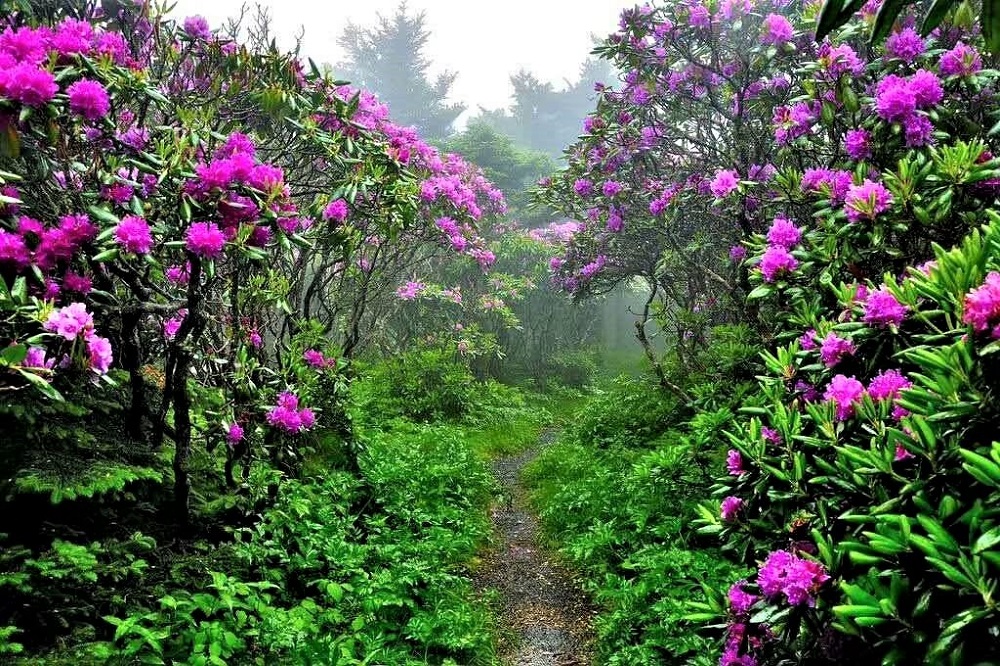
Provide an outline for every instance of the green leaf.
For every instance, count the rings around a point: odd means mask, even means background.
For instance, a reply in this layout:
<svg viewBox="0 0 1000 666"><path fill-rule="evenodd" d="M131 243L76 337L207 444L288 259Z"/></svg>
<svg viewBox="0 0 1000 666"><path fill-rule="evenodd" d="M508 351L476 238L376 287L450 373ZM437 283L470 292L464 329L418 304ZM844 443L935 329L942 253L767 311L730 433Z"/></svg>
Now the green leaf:
<svg viewBox="0 0 1000 666"><path fill-rule="evenodd" d="M952 8L956 4L956 0L936 0L928 11L921 25L920 32L921 36L926 36L937 27L939 26L947 14Z"/></svg>
<svg viewBox="0 0 1000 666"><path fill-rule="evenodd" d="M0 353L0 360L5 365L9 366L19 364L25 359L28 349L26 344L16 344L5 347Z"/></svg>
<svg viewBox="0 0 1000 666"><path fill-rule="evenodd" d="M52 400L60 402L64 400L63 396L44 378L34 373L18 369L21 375L45 396Z"/></svg>
<svg viewBox="0 0 1000 666"><path fill-rule="evenodd" d="M836 28L843 24L840 18L844 4L844 0L827 0L819 13L815 37L816 41L821 41Z"/></svg>
<svg viewBox="0 0 1000 666"><path fill-rule="evenodd" d="M871 45L878 45L888 36L898 16L901 12L904 6L912 4L912 0L886 0L880 9L876 17L870 38Z"/></svg>
<svg viewBox="0 0 1000 666"><path fill-rule="evenodd" d="M1000 0L982 0L982 5L980 17L981 26L987 46L990 52L995 55L1000 54Z"/></svg>
<svg viewBox="0 0 1000 666"><path fill-rule="evenodd" d="M979 537L973 545L972 554L977 555L985 551L990 550L1000 542L1000 527L995 527Z"/></svg>

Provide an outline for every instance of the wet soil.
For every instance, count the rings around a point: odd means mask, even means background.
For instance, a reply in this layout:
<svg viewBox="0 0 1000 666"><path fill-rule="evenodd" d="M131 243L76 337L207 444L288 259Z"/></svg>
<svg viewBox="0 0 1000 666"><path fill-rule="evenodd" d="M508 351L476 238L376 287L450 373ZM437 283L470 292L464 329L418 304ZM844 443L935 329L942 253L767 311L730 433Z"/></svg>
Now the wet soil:
<svg viewBox="0 0 1000 666"><path fill-rule="evenodd" d="M481 591L494 590L498 596L502 634L500 649L501 662L506 666L588 666L593 662L591 654L593 607L568 568L561 564L556 554L542 546L537 518L530 512L525 491L519 480L521 471L556 435L547 431L536 446L517 455L495 459L492 469L502 488L501 499L490 508L494 530L494 545L484 556L477 574L477 586Z"/></svg>

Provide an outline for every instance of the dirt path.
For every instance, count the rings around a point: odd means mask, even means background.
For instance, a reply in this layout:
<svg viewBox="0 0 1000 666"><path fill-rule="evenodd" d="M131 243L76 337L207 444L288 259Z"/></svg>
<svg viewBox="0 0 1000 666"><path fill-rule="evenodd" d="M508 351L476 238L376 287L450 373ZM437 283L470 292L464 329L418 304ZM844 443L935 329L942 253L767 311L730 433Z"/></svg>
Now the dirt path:
<svg viewBox="0 0 1000 666"><path fill-rule="evenodd" d="M590 643L593 608L568 571L559 564L554 554L541 547L537 520L528 510L525 492L519 481L521 469L536 456L541 448L553 440L555 433L546 431L538 445L516 456L497 459L493 464L493 471L502 485L503 501L492 507L491 514L496 542L493 549L485 555L477 580L480 590L492 588L499 592L504 639L500 649L501 663L511 666L585 666L591 664Z"/></svg>

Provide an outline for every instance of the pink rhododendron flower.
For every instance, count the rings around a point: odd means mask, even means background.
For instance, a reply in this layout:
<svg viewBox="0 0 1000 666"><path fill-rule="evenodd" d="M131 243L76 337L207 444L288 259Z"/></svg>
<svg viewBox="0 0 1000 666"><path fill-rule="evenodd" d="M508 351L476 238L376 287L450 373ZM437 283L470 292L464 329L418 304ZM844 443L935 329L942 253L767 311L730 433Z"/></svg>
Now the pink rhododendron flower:
<svg viewBox="0 0 1000 666"><path fill-rule="evenodd" d="M745 259L747 255L747 251L746 247L739 245L735 245L730 248L729 257L732 262L737 263L741 262Z"/></svg>
<svg viewBox="0 0 1000 666"><path fill-rule="evenodd" d="M765 282L773 282L780 276L793 271L797 268L799 264L798 260L791 255L786 248L778 246L769 246L763 254L759 265L763 278Z"/></svg>
<svg viewBox="0 0 1000 666"><path fill-rule="evenodd" d="M46 359L46 351L43 347L31 346L28 349L25 357L21 364L22 367L29 368L50 369L54 366L55 359Z"/></svg>
<svg viewBox="0 0 1000 666"><path fill-rule="evenodd" d="M822 341L820 347L820 356L822 361L828 368L832 368L847 356L853 355L855 351L855 346L850 340L838 337L835 332L830 332Z"/></svg>
<svg viewBox="0 0 1000 666"><path fill-rule="evenodd" d="M70 110L76 114L92 121L98 120L106 116L110 108L110 100L106 89L98 82L84 79L71 84L66 91L69 98Z"/></svg>
<svg viewBox="0 0 1000 666"><path fill-rule="evenodd" d="M185 235L187 249L196 255L206 258L215 258L221 255L225 242L225 235L214 222L194 222L188 229Z"/></svg>
<svg viewBox="0 0 1000 666"><path fill-rule="evenodd" d="M981 57L975 48L960 41L951 49L940 56L939 69L943 76L969 76L978 72L982 69Z"/></svg>
<svg viewBox="0 0 1000 666"><path fill-rule="evenodd" d="M605 197L613 197L620 193L623 188L621 183L613 180L608 180L602 187L602 192Z"/></svg>
<svg viewBox="0 0 1000 666"><path fill-rule="evenodd" d="M95 335L90 335L87 339L87 346L89 361L89 366L96 374L103 375L107 373L113 360L113 356L112 347L108 339Z"/></svg>
<svg viewBox="0 0 1000 666"><path fill-rule="evenodd" d="M870 136L869 132L863 129L854 129L848 131L845 135L844 144L845 150L851 159L857 161L861 161L867 159L871 156Z"/></svg>
<svg viewBox="0 0 1000 666"><path fill-rule="evenodd" d="M767 234L767 240L771 245L778 246L789 249L796 245L801 241L802 231L792 222L786 218L780 216L775 218Z"/></svg>
<svg viewBox="0 0 1000 666"><path fill-rule="evenodd" d="M743 586L746 581L739 581L731 586L727 594L728 599L731 611L736 615L743 615L747 614L754 603L758 600L757 596L746 592Z"/></svg>
<svg viewBox="0 0 1000 666"><path fill-rule="evenodd" d="M911 27L905 27L905 28L890 35L886 40L885 47L887 55L893 58L899 59L908 64L912 63L916 58L924 52L926 47L923 38Z"/></svg>
<svg viewBox="0 0 1000 666"><path fill-rule="evenodd" d="M826 401L834 404L836 408L836 419L841 422L853 415L856 404L860 402L865 392L864 386L853 377L847 377L843 375L836 375L831 381L824 395Z"/></svg>
<svg viewBox="0 0 1000 666"><path fill-rule="evenodd" d="M322 215L323 219L332 221L342 223L347 219L349 212L348 203L342 199L338 199L328 204L323 210Z"/></svg>
<svg viewBox="0 0 1000 666"><path fill-rule="evenodd" d="M741 498L733 496L729 496L724 498L721 504L721 516L724 521L730 522L734 520L746 502Z"/></svg>
<svg viewBox="0 0 1000 666"><path fill-rule="evenodd" d="M416 281L408 281L406 284L398 288L396 292L397 297L403 300L414 300L426 290L426 284Z"/></svg>
<svg viewBox="0 0 1000 666"><path fill-rule="evenodd" d="M35 107L41 106L52 100L58 90L53 74L32 64L22 63L15 66L0 74L0 95L19 102L25 105Z"/></svg>
<svg viewBox="0 0 1000 666"><path fill-rule="evenodd" d="M845 199L845 207L849 221L856 222L862 220L873 220L880 214L888 209L894 200L892 195L881 183L865 179L861 185L852 185L847 192Z"/></svg>
<svg viewBox="0 0 1000 666"><path fill-rule="evenodd" d="M573 189L579 196L584 197L589 196L593 190L593 185L591 181L587 179L581 178L574 181Z"/></svg>
<svg viewBox="0 0 1000 666"><path fill-rule="evenodd" d="M710 192L717 198L724 198L736 190L739 185L739 176L737 172L733 170L721 170L715 176L710 185Z"/></svg>
<svg viewBox="0 0 1000 666"><path fill-rule="evenodd" d="M781 444L783 440L781 434L775 429L765 426L761 426L761 435L765 442L772 444Z"/></svg>
<svg viewBox="0 0 1000 666"><path fill-rule="evenodd" d="M763 28L762 43L767 44L780 45L792 40L794 33L794 27L785 17L778 14L771 13L764 19Z"/></svg>
<svg viewBox="0 0 1000 666"><path fill-rule="evenodd" d="M738 476L746 471L743 468L743 462L742 457L739 451L734 449L730 449L727 454L727 470L730 475Z"/></svg>
<svg viewBox="0 0 1000 666"><path fill-rule="evenodd" d="M248 336L248 340L253 347L259 349L263 345L263 341L262 337L256 329L254 329L249 332Z"/></svg>
<svg viewBox="0 0 1000 666"><path fill-rule="evenodd" d="M871 380L868 389L869 395L875 400L885 400L898 398L902 390L911 387L912 383L901 374L898 370L891 369L882 372Z"/></svg>
<svg viewBox="0 0 1000 666"><path fill-rule="evenodd" d="M831 578L820 563L802 558L788 551L780 550L771 553L758 572L757 582L765 596L774 599L782 594L790 605L797 606L805 605L811 607L815 605L816 597L822 585Z"/></svg>
<svg viewBox="0 0 1000 666"><path fill-rule="evenodd" d="M199 15L196 15L185 18L183 24L184 30L192 39L201 40L208 40L213 36L209 25L207 19Z"/></svg>
<svg viewBox="0 0 1000 666"><path fill-rule="evenodd" d="M241 441L244 437L244 430L242 426L237 423L233 423L228 427L226 435L227 440L230 445L234 445Z"/></svg>
<svg viewBox="0 0 1000 666"><path fill-rule="evenodd" d="M93 330L94 323L92 314L87 312L85 304L77 302L53 311L48 317L43 327L48 331L53 332L69 341L76 339L81 334L85 335Z"/></svg>
<svg viewBox="0 0 1000 666"><path fill-rule="evenodd" d="M916 111L917 105L916 96L906 80L894 75L889 75L879 83L875 99L877 113L883 119L890 122L902 122Z"/></svg>
<svg viewBox="0 0 1000 666"><path fill-rule="evenodd" d="M803 335L799 337L799 341L801 349L808 351L814 350L817 346L816 339L816 333L815 329L810 329L803 334Z"/></svg>
<svg viewBox="0 0 1000 666"><path fill-rule="evenodd" d="M997 328L1000 323L1000 273L992 270L987 276L983 285L972 290L965 296L963 311L963 322L972 326L976 332L982 332L993 328L993 337L999 337Z"/></svg>
<svg viewBox="0 0 1000 666"><path fill-rule="evenodd" d="M126 252L137 254L146 254L150 252L153 240L149 225L142 217L130 215L121 219L115 230L115 240Z"/></svg>
<svg viewBox="0 0 1000 666"><path fill-rule="evenodd" d="M900 304L896 298L884 286L878 290L871 293L866 300L863 322L882 327L889 325L899 326L905 318L908 310L906 306Z"/></svg>

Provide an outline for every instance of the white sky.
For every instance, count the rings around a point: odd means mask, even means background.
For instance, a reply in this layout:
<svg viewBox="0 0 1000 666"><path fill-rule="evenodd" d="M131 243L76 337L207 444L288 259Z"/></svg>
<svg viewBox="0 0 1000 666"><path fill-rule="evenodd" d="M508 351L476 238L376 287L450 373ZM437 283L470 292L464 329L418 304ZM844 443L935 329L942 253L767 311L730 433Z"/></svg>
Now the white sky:
<svg viewBox="0 0 1000 666"><path fill-rule="evenodd" d="M436 0L408 0L409 12L424 10L426 14L425 25L431 34L426 52L432 63L432 73L445 69L457 71L459 75L452 89L454 100L464 102L469 109L507 107L512 90L507 77L522 67L561 89L564 79L577 80L579 67L592 48L591 33L603 38L616 29L621 9L636 4L635 0ZM397 0L256 0L271 10L272 27L281 43L289 44L300 29L305 28L302 53L318 62L338 63L344 54L335 41L349 21L367 26L375 24L377 14L390 15L399 4ZM244 0L177 0L172 16L178 19L194 14L206 16L213 28L219 27L226 18L237 15Z"/></svg>

